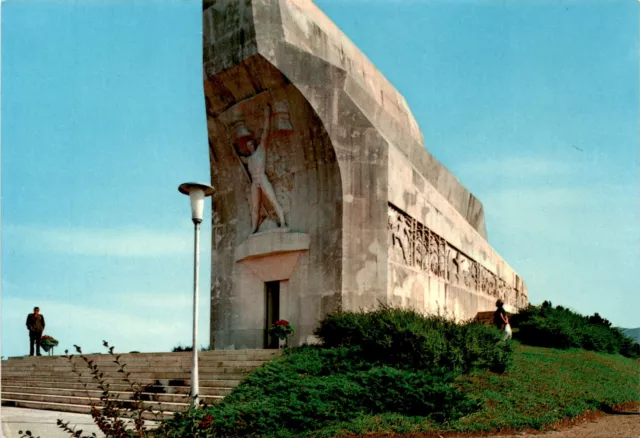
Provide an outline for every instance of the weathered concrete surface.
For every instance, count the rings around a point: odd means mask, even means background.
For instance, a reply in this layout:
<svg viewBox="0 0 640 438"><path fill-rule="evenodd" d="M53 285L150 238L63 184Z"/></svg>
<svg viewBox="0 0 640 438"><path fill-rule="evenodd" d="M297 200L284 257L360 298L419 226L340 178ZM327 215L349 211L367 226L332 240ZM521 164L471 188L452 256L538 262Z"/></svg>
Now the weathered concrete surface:
<svg viewBox="0 0 640 438"><path fill-rule="evenodd" d="M211 342L218 348L261 348L265 334L265 271L236 261L234 255L251 235L252 181L243 155L252 154L249 140L262 138L265 106L289 108L287 114L277 115L268 125L265 170L290 231L309 235L309 250L299 253L288 279L280 281L280 318L289 319L297 329L293 344L313 340L312 330L327 312L375 307L378 302L402 303L427 311L436 308L464 319L476 310L487 310L501 293L514 304L518 279L487 243L482 204L424 149L422 134L403 97L319 9L309 0L217 0L204 2L203 17L204 82L213 184L217 190L214 200ZM441 267L432 272L415 264L415 238L408 239L405 250L412 252L407 260L394 259L394 241L390 219L396 208L410 216L415 228L426 227L441 239ZM464 273L450 274L462 256L482 277L472 286ZM263 202L261 233L277 228L273 205ZM285 263L276 244L271 251L263 250L260 262L262 267Z"/></svg>
<svg viewBox="0 0 640 438"><path fill-rule="evenodd" d="M252 235L236 249L235 260L247 267L264 283L274 281L287 281L291 278L301 256L309 250L309 244L310 240L308 235L301 233L281 232L277 230L273 232L269 232Z"/></svg>
<svg viewBox="0 0 640 438"><path fill-rule="evenodd" d="M418 170L460 213L482 236L486 238L486 229L482 204L443 166L425 149L423 135L404 98L367 58L311 0L283 0L278 2L280 7L282 24L286 42L309 52L332 65L337 66L346 73L343 89L351 101L356 104L382 137L390 144L395 145L414 165ZM263 33L258 30L258 37L271 38L273 33ZM262 48L262 39L258 38L258 46ZM277 64L280 69L285 63L281 62ZM265 43L265 49L273 44ZM256 18L257 25L262 23Z"/></svg>
<svg viewBox="0 0 640 438"><path fill-rule="evenodd" d="M291 231L308 235L310 251L300 254L291 278L281 284L281 314L296 322L297 332L301 339L310 334L323 314L340 308L341 295L342 221L342 182L335 151L325 129L304 97L287 79L259 54L220 74L226 79L224 83L210 81L204 85L210 114L208 118L213 182L217 190L214 200L213 256L212 327L216 346L226 348L257 348L263 345L265 305L264 298L264 281L246 263L237 263L233 256L237 248L245 244L251 233L250 212L250 180L241 163L240 153L234 150L233 133L233 112L243 113L247 127L259 138L263 121L261 109L267 104L285 100L290 108L290 121L295 130L283 136L275 129L267 150L266 173L284 210L287 224ZM260 232L275 228L274 214L267 204ZM273 257L281 258L281 248L274 244ZM261 260L266 263L278 263L278 259L269 261L266 253ZM301 291L291 295L291 302L287 302L288 290ZM231 92L224 102L219 98Z"/></svg>
<svg viewBox="0 0 640 438"><path fill-rule="evenodd" d="M528 303L526 289L520 277L444 198L413 166L403 154L391 147L389 157L389 201L390 205L389 230L389 301L395 304L412 307L461 319L472 319L478 311L491 310L498 297L505 302L505 308L512 312Z"/></svg>

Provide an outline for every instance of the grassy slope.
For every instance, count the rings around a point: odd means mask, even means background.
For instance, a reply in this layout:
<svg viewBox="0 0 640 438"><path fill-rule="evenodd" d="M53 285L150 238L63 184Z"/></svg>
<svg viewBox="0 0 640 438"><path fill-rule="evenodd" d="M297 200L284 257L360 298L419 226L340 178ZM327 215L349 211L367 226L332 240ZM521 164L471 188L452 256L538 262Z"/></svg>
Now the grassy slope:
<svg viewBox="0 0 640 438"><path fill-rule="evenodd" d="M577 416L585 411L624 402L640 400L640 361L628 359L621 356L595 353L582 350L560 350L523 346L519 345L516 350L514 368L508 373L501 375L486 373L459 378L459 384L474 397L483 401L483 409L440 428L420 418L410 418L397 415L368 416L355 418L350 422L315 432L309 436L334 436L346 433L363 433L375 431L390 431L401 432L446 430L465 431L484 431L507 428L542 427L568 417Z"/></svg>
<svg viewBox="0 0 640 438"><path fill-rule="evenodd" d="M307 436L318 437L331 437L372 432L438 432L443 431L478 432L505 429L538 428L593 410L629 401L640 401L640 360L582 350L562 350L525 346L515 343L513 367L504 375L482 372L458 377L455 384L480 404L479 410L438 425L428 418L391 413L371 415L356 407L369 399L395 408L409 400L406 395L413 393L406 381L383 378L374 373L368 381L353 382L349 374L355 369L353 363L343 361L340 355L327 355L334 371L326 374L326 359L321 359L317 352L294 349L285 357L279 358L254 373L219 405L211 406L207 412L200 410L190 411L191 418L175 420L171 436L213 436L201 430L197 433L185 433L184 424L197 425L208 413L216 424L228 424L222 435L245 436L253 432L270 430L263 435L287 438ZM458 402L449 399L449 410Z"/></svg>
<svg viewBox="0 0 640 438"><path fill-rule="evenodd" d="M640 400L640 362L617 355L609 355L579 350L558 350L523 346L519 346L516 351L514 370L502 376L488 375L466 379L465 385L475 395L485 401L484 409L461 420L452 427L458 430L482 430L512 427L540 427L567 417L577 416L587 410L610 406L623 402Z"/></svg>

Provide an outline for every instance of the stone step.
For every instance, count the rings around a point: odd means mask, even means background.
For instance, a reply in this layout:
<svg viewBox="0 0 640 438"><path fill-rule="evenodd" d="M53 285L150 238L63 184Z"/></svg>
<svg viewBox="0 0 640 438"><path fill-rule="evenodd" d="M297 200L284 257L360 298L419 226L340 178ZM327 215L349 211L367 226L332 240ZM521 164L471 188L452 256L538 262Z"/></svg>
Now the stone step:
<svg viewBox="0 0 640 438"><path fill-rule="evenodd" d="M71 373L66 374L62 373L33 373L31 374L2 376L5 379L11 381L30 381L37 380L44 381L51 380L66 381L89 382L98 382L91 374L83 374L81 377ZM177 381L182 381L190 378L190 373L172 373L157 372L153 373L132 373L128 376L130 381L145 384L153 383L156 380ZM201 373L199 374L200 380L242 380L250 373ZM126 384L123 373L104 373L101 378L103 380L116 383L121 382Z"/></svg>
<svg viewBox="0 0 640 438"><path fill-rule="evenodd" d="M82 382L66 380L68 381L30 380L22 380L18 381L14 380L2 380L2 386L9 385L18 385L27 387L31 386L38 387L79 388L83 389L86 383L88 389L98 389L98 384L94 381ZM161 387L173 391L179 392L183 388L190 388L190 379L177 381L165 380L155 380L137 383L148 388ZM199 384L200 388L223 388L232 389L240 384L242 380L210 380L200 379ZM128 390L130 386L120 380L113 382L104 382L112 389Z"/></svg>
<svg viewBox="0 0 640 438"><path fill-rule="evenodd" d="M6 373L2 370L3 378L12 379L36 379L40 380L47 379L65 380L74 379L81 379L84 381L93 379L93 375L89 372L82 372L80 377L72 372L54 372L50 373L37 371L35 372L20 372ZM252 371L252 369L219 369L213 371L199 369L199 375L201 379L210 379L214 378L219 379L242 379ZM130 380L172 379L181 380L190 377L190 372L159 372L132 372L129 377ZM104 372L103 376L105 380L123 380L123 373L111 372Z"/></svg>
<svg viewBox="0 0 640 438"><path fill-rule="evenodd" d="M87 405L80 405L60 403L44 402L21 400L16 400L2 397L2 406L27 408L32 409L51 410L55 411L88 414L91 412L91 407ZM172 417L175 412L161 411L154 411L150 412L146 412L142 415L145 420L159 420Z"/></svg>
<svg viewBox="0 0 640 438"><path fill-rule="evenodd" d="M98 390L87 390L48 388L41 387L37 388L11 387L2 387L2 398L8 398L26 400L32 400L34 396L41 396L72 397L84 398L89 397L98 402L103 391ZM168 394L152 392L141 392L140 399L144 401L168 403L180 403L187 404L191 401L189 393L183 394ZM130 391L120 391L110 390L111 397L117 397L121 400L131 400L135 394ZM199 395L204 403L211 404L221 401L224 397L223 395L206 395L201 392Z"/></svg>
<svg viewBox="0 0 640 438"><path fill-rule="evenodd" d="M152 363L139 365L137 364L131 365L127 364L123 367L129 371L146 371L153 370L190 371L192 363L166 365ZM254 361L250 364L232 363L227 363L223 366L220 366L216 363L198 363L199 370L239 370L237 369L253 371L268 362L260 362ZM2 367L3 373L22 373L43 371L46 372L73 372L73 367L69 365L59 365L55 366L12 367ZM104 364L106 365L97 364L98 370L103 371L116 372L121 368L113 364ZM81 372L90 371L88 365L83 364L76 364L76 369Z"/></svg>
<svg viewBox="0 0 640 438"><path fill-rule="evenodd" d="M191 359L184 361L153 361L145 362L141 361L128 363L123 361L125 368L131 370L137 370L154 368L190 370L192 363ZM74 367L67 361L64 362L52 361L48 363L33 363L21 365L13 365L9 366L3 365L2 369L7 372L43 370L50 371L71 371ZM235 361L203 360L199 360L199 368L257 368L270 361L267 360L241 360ZM116 370L121 367L112 361L107 361L103 362L94 362L100 370ZM87 370L89 366L83 361L78 361L74 360L76 367L80 370Z"/></svg>
<svg viewBox="0 0 640 438"><path fill-rule="evenodd" d="M281 355L281 350L271 349L269 350L219 350L199 352L198 357L200 361L215 360L221 361L238 360L270 360ZM192 357L192 352L179 352L175 353L139 353L135 354L125 353L119 353L120 361L127 363L132 362L175 360L190 361ZM31 363L46 363L56 361L68 361L64 356L59 355L55 356L50 356L32 357L28 356L12 357L2 361L3 368L7 365L13 365ZM113 362L114 356L107 354L90 354L84 356L97 363L104 362ZM82 361L78 354L72 356L78 360Z"/></svg>
<svg viewBox="0 0 640 438"><path fill-rule="evenodd" d="M45 394L14 393L2 391L2 400L18 400L32 402L40 402L73 405L84 405L88 406L94 403L97 407L102 405L99 398L93 399L86 396L64 396ZM143 402L144 408L149 407L157 411L170 412L179 412L188 408L190 399L186 398L184 402L170 402L148 401Z"/></svg>
<svg viewBox="0 0 640 438"><path fill-rule="evenodd" d="M76 356L72 359L81 375L76 375L67 357L20 357L2 361L2 404L27 408L89 413L91 401L98 404L102 392L84 360ZM157 353L123 354L120 359L133 382L143 386L144 405L158 412L161 418L169 416L174 412L186 409L189 405L190 380L192 352L178 353ZM219 402L250 373L264 364L281 355L280 350L257 350L229 351L199 352L200 397L207 404ZM133 394L131 388L123 379L123 374L119 372L113 356L106 354L87 355L103 375L102 379L112 393L123 399L130 399ZM146 413L144 418L155 419L151 414Z"/></svg>
<svg viewBox="0 0 640 438"><path fill-rule="evenodd" d="M48 389L76 391L84 391L85 387L81 383L65 382L44 382L40 381L30 382L16 382L8 381L2 383L2 389L6 389L7 391L18 392L17 388L21 388L25 392L39 391ZM206 396L224 396L230 394L233 389L237 384L227 384L234 381L221 381L221 386L205 386L200 382L199 390L201 395ZM190 386L172 386L150 385L143 389L149 393L172 394L181 394L188 395L190 392ZM130 385L124 384L110 384L109 389L112 391L121 391L126 392L131 391ZM92 391L100 391L97 384L89 384L86 389Z"/></svg>
<svg viewBox="0 0 640 438"><path fill-rule="evenodd" d="M159 369L175 369L188 371L191 370L191 361L165 361L161 362L136 362L124 364L125 369L132 370ZM239 360L237 361L198 361L198 368L257 368L270 361L258 360ZM3 371L33 371L37 370L56 371L72 371L73 367L69 363L35 364L22 367L3 367ZM117 370L122 367L112 362L96 363L99 370ZM79 370L87 370L90 368L83 362L76 362L76 368Z"/></svg>
<svg viewBox="0 0 640 438"><path fill-rule="evenodd" d="M97 385L96 380L84 378L80 382L78 378L60 379L53 380L43 379L32 379L28 378L16 379L3 379L2 384L14 384L27 385L31 384L42 385L80 385L87 384L88 386ZM136 380L134 383L144 386L154 386L173 387L190 386L191 381L188 377L187 379L146 379ZM199 378L199 387L225 387L232 388L240 384L245 375L240 378L228 379L207 379ZM103 383L108 384L112 387L114 385L128 385L121 379L105 379Z"/></svg>

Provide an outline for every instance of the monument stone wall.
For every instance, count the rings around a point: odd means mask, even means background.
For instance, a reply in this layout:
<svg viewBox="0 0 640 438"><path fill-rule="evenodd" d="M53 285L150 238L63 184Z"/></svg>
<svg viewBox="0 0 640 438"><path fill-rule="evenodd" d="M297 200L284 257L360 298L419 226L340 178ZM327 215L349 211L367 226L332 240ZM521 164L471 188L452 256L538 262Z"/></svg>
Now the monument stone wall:
<svg viewBox="0 0 640 438"><path fill-rule="evenodd" d="M487 242L482 204L424 148L422 134L403 97L340 30L309 0L210 0L203 3L204 82L212 182L216 192L213 197L211 344L220 349L262 348L273 343L264 331L276 319L288 319L298 330L291 343L314 342L313 329L328 312L376 307L380 303L409 306L424 312L440 312L458 319L473 317L476 312L493 309L496 297L503 297L511 310L526 304L526 289L514 271L499 257Z"/></svg>

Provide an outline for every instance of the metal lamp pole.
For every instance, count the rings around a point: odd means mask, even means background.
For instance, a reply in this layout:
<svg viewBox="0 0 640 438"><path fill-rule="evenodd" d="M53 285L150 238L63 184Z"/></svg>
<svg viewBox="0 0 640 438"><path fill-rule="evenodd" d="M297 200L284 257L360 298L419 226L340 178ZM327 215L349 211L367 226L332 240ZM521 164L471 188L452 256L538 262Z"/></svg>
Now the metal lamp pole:
<svg viewBox="0 0 640 438"><path fill-rule="evenodd" d="M199 407L199 384L198 361L198 347L197 338L198 316L199 256L199 243L200 225L203 218L204 198L212 195L215 191L211 186L203 184L190 182L181 184L178 189L182 193L189 196L191 202L192 220L194 224L194 287L193 310L193 337L191 381L191 390L190 394L192 407Z"/></svg>

